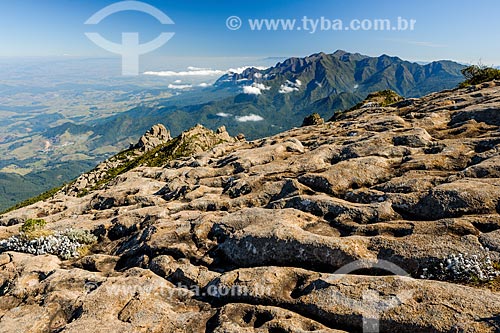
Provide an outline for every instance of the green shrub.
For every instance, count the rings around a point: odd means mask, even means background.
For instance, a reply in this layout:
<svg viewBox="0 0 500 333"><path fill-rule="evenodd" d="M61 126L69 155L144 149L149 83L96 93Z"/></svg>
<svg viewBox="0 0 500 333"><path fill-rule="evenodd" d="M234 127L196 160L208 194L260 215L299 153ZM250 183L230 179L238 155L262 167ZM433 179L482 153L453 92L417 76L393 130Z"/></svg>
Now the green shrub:
<svg viewBox="0 0 500 333"><path fill-rule="evenodd" d="M347 111L351 111L362 108L364 104L370 103L374 103L380 107L385 107L395 103L403 100L404 98L393 91L388 89L389 90L384 90L371 93L361 102L357 104Z"/></svg>
<svg viewBox="0 0 500 333"><path fill-rule="evenodd" d="M458 86L462 88L472 85L480 84L486 82L500 79L500 70L490 67L479 64L480 65L473 65L465 68L461 71L464 76L467 79Z"/></svg>
<svg viewBox="0 0 500 333"><path fill-rule="evenodd" d="M43 229L46 224L46 221L42 219L29 219L24 222L22 226L20 226L19 231L25 233L31 233Z"/></svg>

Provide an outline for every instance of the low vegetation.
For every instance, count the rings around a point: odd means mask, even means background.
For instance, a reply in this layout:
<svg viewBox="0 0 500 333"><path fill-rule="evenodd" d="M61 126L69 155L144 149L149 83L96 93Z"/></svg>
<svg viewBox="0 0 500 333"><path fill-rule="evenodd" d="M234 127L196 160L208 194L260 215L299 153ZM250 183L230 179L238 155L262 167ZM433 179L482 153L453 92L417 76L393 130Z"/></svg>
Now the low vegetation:
<svg viewBox="0 0 500 333"><path fill-rule="evenodd" d="M44 229L45 225L46 225L46 221L42 219L27 219L19 228L20 233L25 239L31 240L39 238L44 236L48 236L52 234L52 232Z"/></svg>
<svg viewBox="0 0 500 333"><path fill-rule="evenodd" d="M226 142L218 137L214 132L206 131L207 132L183 136L182 135L172 139L165 143L160 145L138 156L133 155L133 150L127 150L115 156L121 163L117 167L107 170L105 177L99 180L96 185L91 188L80 190L78 196L83 196L107 183L118 176L139 166L154 167L163 167L170 161L180 158L190 156L200 149L207 150L216 145Z"/></svg>
<svg viewBox="0 0 500 333"><path fill-rule="evenodd" d="M29 233L37 231L44 228L46 224L46 221L42 219L28 219L20 226L19 231L25 233Z"/></svg>
<svg viewBox="0 0 500 333"><path fill-rule="evenodd" d="M383 90L378 92L370 93L366 99L352 108L350 109L353 110L358 109L370 103L379 107L385 107L400 101L404 99L403 97L399 95L395 92L391 90Z"/></svg>
<svg viewBox="0 0 500 333"><path fill-rule="evenodd" d="M98 182L96 186L90 189L85 189L79 192L79 197L86 195L91 191L107 183L118 176L137 167L142 165L151 167L162 166L170 160L177 158L186 154L182 149L179 149L179 145L180 141L178 137L149 151L138 157L131 159L126 158L131 155L131 150L127 150L115 156L123 161L119 166L106 171L106 176Z"/></svg>
<svg viewBox="0 0 500 333"><path fill-rule="evenodd" d="M467 79L459 85L460 89L465 87L495 80L500 80L500 69L495 68L486 66L480 64L478 65L473 65L465 68L461 71L464 76Z"/></svg>
<svg viewBox="0 0 500 333"><path fill-rule="evenodd" d="M84 255L89 251L89 247L97 242L97 237L87 230L75 229L67 229L63 231L51 232L53 231L42 229L46 222L42 220L27 220L20 229L22 229L19 235L16 235L4 240L0 241L0 253L7 251L13 251L37 255L49 254L56 255L65 260L73 258L78 258Z"/></svg>
<svg viewBox="0 0 500 333"><path fill-rule="evenodd" d="M492 261L488 250L483 253L471 255L459 253L450 255L434 266L423 268L420 278L468 284L476 286L486 286L495 289L500 289L500 264Z"/></svg>
<svg viewBox="0 0 500 333"><path fill-rule="evenodd" d="M317 113L313 113L305 118L302 124L302 127L307 126L315 125L319 125L324 123L324 119Z"/></svg>
<svg viewBox="0 0 500 333"><path fill-rule="evenodd" d="M358 103L350 109L342 111L335 112L335 114L328 121L333 121L337 119L346 112L355 110L360 109L367 106L374 107L385 107L398 102L404 100L404 98L395 92L391 90L387 89L388 90L384 90L371 93L362 101Z"/></svg>

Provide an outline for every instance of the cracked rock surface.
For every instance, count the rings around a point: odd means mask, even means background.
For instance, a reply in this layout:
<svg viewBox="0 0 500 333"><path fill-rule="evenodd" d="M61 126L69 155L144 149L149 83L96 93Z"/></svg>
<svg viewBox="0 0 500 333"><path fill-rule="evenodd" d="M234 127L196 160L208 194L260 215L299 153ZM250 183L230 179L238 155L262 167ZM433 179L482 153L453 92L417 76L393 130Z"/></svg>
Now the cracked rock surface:
<svg viewBox="0 0 500 333"><path fill-rule="evenodd" d="M297 128L268 138L250 142L231 140L185 158L170 161L162 167L139 166L116 177L103 186L79 197L61 192L50 199L0 216L0 239L19 233L19 225L29 218L44 218L47 230L87 229L100 238L84 257L65 261L51 255L36 256L14 252L0 253L0 332L271 332L362 332L364 318L379 318L380 332L500 332L500 293L488 283L465 286L454 281L421 280L422 271L453 254L488 255L494 263L500 260L500 83L493 82L479 86L434 94L384 107L368 107L337 115L335 121ZM399 266L396 276L368 265L378 260ZM354 262L362 263L358 270L341 275L336 271Z"/></svg>

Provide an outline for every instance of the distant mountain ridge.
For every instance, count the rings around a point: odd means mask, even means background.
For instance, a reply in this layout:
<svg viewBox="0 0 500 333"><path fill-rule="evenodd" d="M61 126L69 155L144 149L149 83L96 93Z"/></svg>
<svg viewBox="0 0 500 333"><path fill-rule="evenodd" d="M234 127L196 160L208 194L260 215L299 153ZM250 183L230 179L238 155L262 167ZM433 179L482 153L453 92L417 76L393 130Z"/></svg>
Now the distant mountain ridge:
<svg viewBox="0 0 500 333"><path fill-rule="evenodd" d="M152 123L165 123L175 136L186 128L200 123L212 129L225 125L232 135L242 132L249 138L264 137L301 124L304 117L313 112L318 112L321 116L329 118L335 111L347 109L361 101L371 92L390 89L405 97L419 97L433 92L456 87L463 79L461 72L463 65L450 61L438 61L423 65L388 56L373 57L338 50L334 54L318 53L302 58L290 58L264 70L249 68L239 74L235 73L226 74L217 80L214 86L203 91L206 100L211 101L188 105L183 101L179 104L176 99L167 101L152 112L141 110L141 119L148 119L137 134L143 133ZM116 117L128 117L137 118L137 114L133 112Z"/></svg>
<svg viewBox="0 0 500 333"><path fill-rule="evenodd" d="M364 56L358 53L350 53L340 50L330 54L320 52L304 58L291 58L279 63L275 66L264 70L259 70L255 68L249 68L239 74L235 73L226 74L215 83L216 87L226 86L240 83L244 81L253 82L273 81L283 79L299 79L309 85L307 90L308 94L313 90L322 90L328 96L332 94L371 92L381 90L390 89L405 97L418 97L438 90L439 86L454 87L464 79L460 71L466 66L450 61L442 60L422 65L386 55L375 57Z"/></svg>
<svg viewBox="0 0 500 333"><path fill-rule="evenodd" d="M338 50L332 54L318 53L302 58L290 58L267 69L248 68L240 74L234 73L227 74L218 79L212 87L163 101L153 106L142 106L114 116L95 124L79 125L69 128L70 132L79 132L78 127L87 132L89 126L95 130L92 147L96 147L115 144L120 141L134 139L150 128L151 124L164 123L175 136L187 128L200 123L212 129L225 125L232 136L242 132L249 138L264 137L301 124L304 117L313 112L317 112L324 117L331 117L335 111L347 109L362 101L369 93L389 89L405 97L419 97L433 92L456 87L463 79L461 72L463 65L450 61L438 61L423 65L406 61L399 58L385 55L373 57ZM57 131L57 127L50 130L51 136ZM68 125L61 125L64 130L68 130ZM244 118L252 115L259 116L252 118Z"/></svg>
<svg viewBox="0 0 500 333"><path fill-rule="evenodd" d="M256 114L266 119L266 115L272 114L272 119L287 118L283 129L299 125L302 119L310 113L316 112L328 119L335 111L348 109L365 98L369 93L389 89L405 97L419 97L433 92L456 87L463 79L461 71L465 66L455 62L443 60L422 65L386 55L372 57L340 50L330 54L320 52L304 58L290 58L264 70L249 68L239 74L231 73L222 76L214 85L214 89L233 89L238 92L247 91L257 93L255 98L240 98L236 101L247 113L252 112L251 106L257 107ZM253 137L268 135L262 131ZM276 126L269 131L274 134L277 130ZM235 107L231 105L227 108L233 112ZM226 124L230 132L232 128L231 124ZM260 89L249 89L248 87Z"/></svg>

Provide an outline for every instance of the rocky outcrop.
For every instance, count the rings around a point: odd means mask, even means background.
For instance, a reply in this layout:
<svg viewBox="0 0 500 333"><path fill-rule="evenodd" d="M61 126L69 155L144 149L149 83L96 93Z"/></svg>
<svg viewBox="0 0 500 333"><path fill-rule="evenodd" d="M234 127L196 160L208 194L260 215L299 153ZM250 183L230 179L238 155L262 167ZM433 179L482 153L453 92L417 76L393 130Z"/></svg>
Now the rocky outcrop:
<svg viewBox="0 0 500 333"><path fill-rule="evenodd" d="M307 126L316 125L320 125L324 123L324 120L318 113L314 113L308 116L303 120L302 127Z"/></svg>
<svg viewBox="0 0 500 333"><path fill-rule="evenodd" d="M109 174L114 170L118 170L125 165L132 162L140 156L156 147L164 144L171 140L170 131L167 130L165 126L161 124L155 125L141 137L136 144L131 144L127 151L112 157L109 159L101 163L88 173L83 174L70 184L64 187L62 190L65 194L77 196L88 193L88 191L93 189L104 182L109 178Z"/></svg>
<svg viewBox="0 0 500 333"><path fill-rule="evenodd" d="M198 125L184 132L175 140L171 139L170 132L161 124L157 124L144 134L135 145L131 145L129 149L101 163L91 171L80 176L74 181L61 190L67 195L78 196L84 195L97 188L106 184L106 183L120 174L153 159L149 155L153 154L156 157L161 156L161 160L170 160L178 157L187 156L207 150L218 144L228 142L233 142L237 139L231 137L227 132L225 127L221 127L214 132Z"/></svg>
<svg viewBox="0 0 500 333"><path fill-rule="evenodd" d="M496 120L500 104L500 84L495 83L433 94L420 99L405 100L386 107L371 106L342 113L332 122L298 128L267 138L249 142L232 139L222 127L216 133L198 126L133 160L132 167L107 180L105 184L77 197L61 192L49 200L0 216L0 237L5 238L19 233L19 224L28 218L45 218L47 232L76 228L90 230L99 241L78 258L66 260L50 255L36 256L13 252L0 253L0 328L1 332L31 331L95 332L349 332L374 331L378 324L379 332L497 332L500 325L500 278L482 282L474 264L479 262L478 269L498 270L500 259L500 184L498 162L500 158L500 123ZM468 268L446 261L464 255ZM465 279L454 279L456 268Z"/></svg>
<svg viewBox="0 0 500 333"><path fill-rule="evenodd" d="M136 144L130 146L130 149L138 149L142 151L149 151L158 146L167 142L172 139L170 133L163 124L158 124L153 126L150 130L143 135Z"/></svg>

